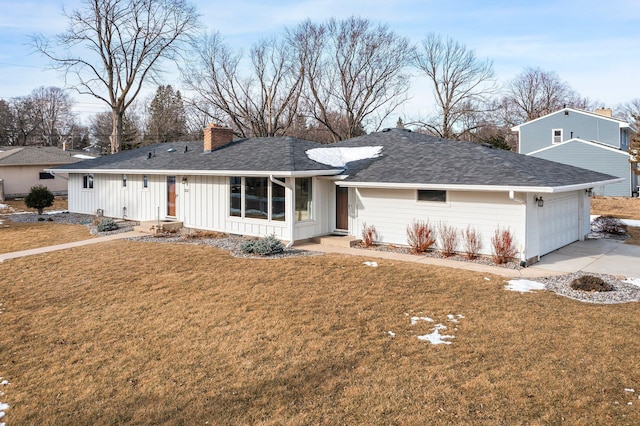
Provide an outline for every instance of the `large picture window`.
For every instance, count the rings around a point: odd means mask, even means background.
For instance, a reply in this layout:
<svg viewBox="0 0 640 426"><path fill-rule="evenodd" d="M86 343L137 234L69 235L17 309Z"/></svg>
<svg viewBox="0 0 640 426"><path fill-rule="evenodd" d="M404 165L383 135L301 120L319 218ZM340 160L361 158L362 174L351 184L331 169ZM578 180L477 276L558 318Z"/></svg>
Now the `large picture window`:
<svg viewBox="0 0 640 426"><path fill-rule="evenodd" d="M268 179L265 177L245 177L245 193L244 197L245 201L245 218L268 219L268 188L267 183Z"/></svg>
<svg viewBox="0 0 640 426"><path fill-rule="evenodd" d="M275 221L285 221L285 188L281 185L272 182L271 191L272 189L271 198L272 207L271 210L271 219ZM284 183L284 178L275 178L278 180Z"/></svg>
<svg viewBox="0 0 640 426"><path fill-rule="evenodd" d="M307 221L312 219L312 178L295 178L295 215L297 221Z"/></svg>
<svg viewBox="0 0 640 426"><path fill-rule="evenodd" d="M230 216L235 216L240 217L242 213L242 177L230 177Z"/></svg>

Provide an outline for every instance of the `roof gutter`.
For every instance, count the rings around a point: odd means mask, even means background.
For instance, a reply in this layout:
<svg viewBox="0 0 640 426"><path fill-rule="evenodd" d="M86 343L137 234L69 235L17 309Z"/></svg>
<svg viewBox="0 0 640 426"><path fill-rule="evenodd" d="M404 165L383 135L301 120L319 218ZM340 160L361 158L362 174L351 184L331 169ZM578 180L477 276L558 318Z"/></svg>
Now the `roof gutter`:
<svg viewBox="0 0 640 426"><path fill-rule="evenodd" d="M297 171L269 171L247 170L156 170L134 169L70 169L66 168L64 169L45 169L45 171L55 170L59 172L68 173L117 174L176 175L203 176L236 176L263 177L271 175L285 177L302 177L325 176L331 176L343 173L342 169L315 170Z"/></svg>
<svg viewBox="0 0 640 426"><path fill-rule="evenodd" d="M595 186L600 186L607 185L624 181L624 177L611 179L563 186L517 186L495 185L467 185L445 184L396 183L380 182L335 181L336 185L346 187L386 189L430 189L460 191L506 192L513 191L531 193L529 192L550 193L559 193L591 188Z"/></svg>

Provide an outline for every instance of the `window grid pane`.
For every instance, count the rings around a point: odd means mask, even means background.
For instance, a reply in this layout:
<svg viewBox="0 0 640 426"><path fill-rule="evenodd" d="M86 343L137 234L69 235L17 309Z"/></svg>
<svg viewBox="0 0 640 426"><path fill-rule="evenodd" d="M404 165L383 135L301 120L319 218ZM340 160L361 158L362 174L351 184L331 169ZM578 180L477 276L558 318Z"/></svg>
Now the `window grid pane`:
<svg viewBox="0 0 640 426"><path fill-rule="evenodd" d="M297 221L306 221L312 219L312 178L295 178L295 212Z"/></svg>

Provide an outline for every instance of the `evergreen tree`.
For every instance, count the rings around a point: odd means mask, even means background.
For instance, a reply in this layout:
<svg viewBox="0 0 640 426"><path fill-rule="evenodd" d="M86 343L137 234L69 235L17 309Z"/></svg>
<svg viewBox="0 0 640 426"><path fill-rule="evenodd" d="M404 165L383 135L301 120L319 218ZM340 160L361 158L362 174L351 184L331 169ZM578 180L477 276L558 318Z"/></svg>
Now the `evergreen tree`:
<svg viewBox="0 0 640 426"><path fill-rule="evenodd" d="M187 127L185 110L184 105L180 91L174 91L171 85L160 85L157 90L155 96L151 102L149 108L149 120L145 137L148 140L155 142L169 142L183 139L187 133Z"/></svg>

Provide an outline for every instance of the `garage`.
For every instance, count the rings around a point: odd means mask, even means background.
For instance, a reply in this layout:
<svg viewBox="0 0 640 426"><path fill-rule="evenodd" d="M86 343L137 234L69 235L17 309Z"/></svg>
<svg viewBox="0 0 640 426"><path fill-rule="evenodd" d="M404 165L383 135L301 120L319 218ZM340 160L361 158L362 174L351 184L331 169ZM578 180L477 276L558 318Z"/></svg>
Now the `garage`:
<svg viewBox="0 0 640 426"><path fill-rule="evenodd" d="M577 192L573 192L566 194L560 194L553 198L549 198L545 197L543 207L539 208L540 249L540 255L544 255L579 239L579 230L580 226L579 213L579 200Z"/></svg>

